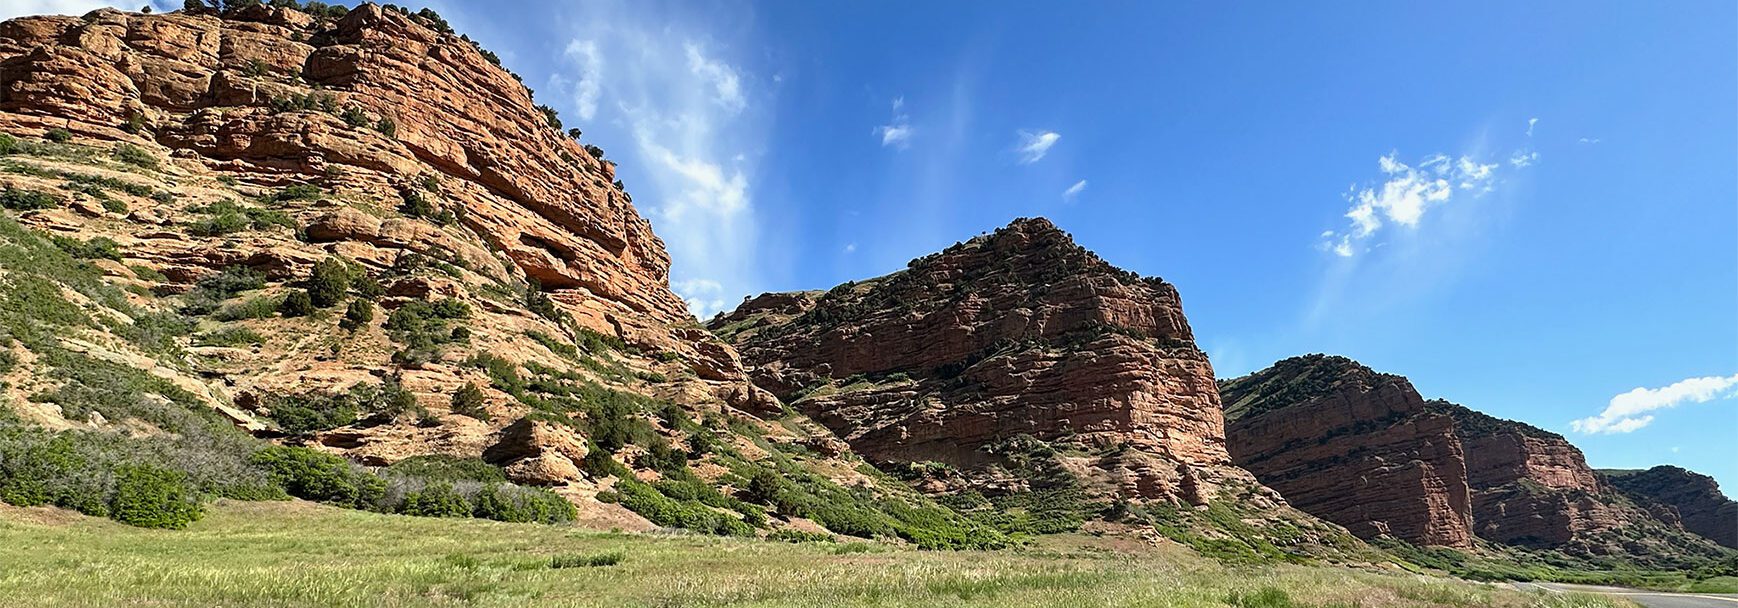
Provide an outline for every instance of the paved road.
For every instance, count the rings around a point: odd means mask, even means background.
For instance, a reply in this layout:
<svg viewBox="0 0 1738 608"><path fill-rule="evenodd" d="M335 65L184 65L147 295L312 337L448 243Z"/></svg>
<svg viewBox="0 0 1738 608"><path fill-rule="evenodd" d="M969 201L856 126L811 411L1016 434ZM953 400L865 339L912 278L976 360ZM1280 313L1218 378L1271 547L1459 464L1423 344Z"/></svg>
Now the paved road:
<svg viewBox="0 0 1738 608"><path fill-rule="evenodd" d="M1515 587L1525 590L1542 590L1555 593L1575 592L1594 593L1623 597L1647 608L1738 608L1738 595L1700 594L1671 593L1612 587L1606 587L1552 583L1515 583Z"/></svg>

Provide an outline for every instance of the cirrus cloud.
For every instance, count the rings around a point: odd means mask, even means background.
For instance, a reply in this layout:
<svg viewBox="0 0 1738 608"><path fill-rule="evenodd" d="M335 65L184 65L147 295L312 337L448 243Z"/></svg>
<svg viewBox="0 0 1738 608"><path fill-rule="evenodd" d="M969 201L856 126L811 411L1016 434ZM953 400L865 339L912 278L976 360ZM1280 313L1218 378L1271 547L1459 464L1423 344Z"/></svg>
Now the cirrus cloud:
<svg viewBox="0 0 1738 608"><path fill-rule="evenodd" d="M1061 137L1058 133L1051 131L1042 131L1034 132L1021 130L1017 132L1019 143L1016 148L1021 164L1032 164L1042 159Z"/></svg>

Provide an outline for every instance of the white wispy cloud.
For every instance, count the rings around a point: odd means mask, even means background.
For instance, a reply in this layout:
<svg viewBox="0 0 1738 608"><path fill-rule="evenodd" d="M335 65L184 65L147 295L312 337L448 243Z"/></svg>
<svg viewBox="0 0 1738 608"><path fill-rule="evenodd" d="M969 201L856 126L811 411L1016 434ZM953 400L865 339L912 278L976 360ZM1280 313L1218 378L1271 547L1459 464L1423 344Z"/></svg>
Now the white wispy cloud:
<svg viewBox="0 0 1738 608"><path fill-rule="evenodd" d="M621 171L639 211L651 220L672 258L671 287L688 302L691 313L704 318L722 310L732 296L760 290L761 265L756 257L760 236L755 214L755 160L770 131L762 101L771 95L769 85L724 51L733 47L710 22L675 6L647 8L624 2L599 2L558 15L571 18L569 41L551 77L552 85L565 85L587 139L603 145L610 157L622 162Z"/></svg>
<svg viewBox="0 0 1738 608"><path fill-rule="evenodd" d="M887 147L891 146L900 149L905 149L908 145L913 132L910 122L909 115L902 111L905 104L905 99L901 96L892 100L893 115L889 124L878 126L874 132L880 136L882 146Z"/></svg>
<svg viewBox="0 0 1738 608"><path fill-rule="evenodd" d="M1535 117L1528 120L1526 132L1526 137L1532 137L1533 135L1534 129L1539 120L1539 119Z"/></svg>
<svg viewBox="0 0 1738 608"><path fill-rule="evenodd" d="M1509 160L1510 165L1517 168L1523 168L1532 165L1539 157L1538 153L1525 150L1521 150L1512 154Z"/></svg>
<svg viewBox="0 0 1738 608"><path fill-rule="evenodd" d="M1341 257L1352 257L1362 250L1361 243L1375 236L1389 223L1415 229L1430 209L1449 203L1459 196L1480 196L1493 190L1500 164L1482 161L1469 155L1454 157L1438 153L1425 157L1414 166L1401 161L1395 151L1376 160L1383 177L1379 185L1352 186L1344 197L1353 204L1343 215L1350 221L1347 229L1324 231L1319 237L1318 248ZM1515 157L1511 157L1511 163L1517 170L1538 157L1532 153L1523 164L1515 163Z"/></svg>
<svg viewBox="0 0 1738 608"><path fill-rule="evenodd" d="M1052 131L1042 131L1034 132L1021 130L1017 132L1019 140L1016 150L1019 155L1021 164L1030 164L1041 160L1060 138L1060 134Z"/></svg>
<svg viewBox="0 0 1738 608"><path fill-rule="evenodd" d="M710 84L715 91L715 101L731 111L741 111L746 104L746 100L741 89L737 71L729 65L706 56L698 45L689 41L684 46L690 71L695 76Z"/></svg>
<svg viewBox="0 0 1738 608"><path fill-rule="evenodd" d="M1601 141L1599 138L1591 138L1583 137L1578 139L1578 143L1586 145L1597 144Z"/></svg>
<svg viewBox="0 0 1738 608"><path fill-rule="evenodd" d="M1661 388L1636 388L1613 397L1603 411L1596 415L1571 422L1571 427L1578 432L1592 434L1628 433L1649 425L1656 417L1649 412L1675 407L1687 403L1701 403L1738 396L1738 373L1730 376L1716 376L1689 378Z"/></svg>
<svg viewBox="0 0 1738 608"><path fill-rule="evenodd" d="M17 17L37 15L68 15L79 16L100 8L115 8L128 11L137 11L143 6L151 6L154 12L165 12L172 7L168 4L156 1L145 2L118 0L8 0L0 5L0 21L9 20ZM172 8L180 8L178 4Z"/></svg>
<svg viewBox="0 0 1738 608"><path fill-rule="evenodd" d="M842 249L843 253L848 254L854 253L857 249L858 245L854 242L846 244Z"/></svg>
<svg viewBox="0 0 1738 608"><path fill-rule="evenodd" d="M1069 187L1063 192L1062 196L1065 201L1072 201L1087 188L1088 183L1086 179L1081 179Z"/></svg>
<svg viewBox="0 0 1738 608"><path fill-rule="evenodd" d="M575 108L581 120L590 122L595 116L602 85L603 59L594 40L572 40L566 47L564 55L567 60L577 65L579 72L579 79L571 85ZM558 72L555 76L558 87L566 80Z"/></svg>

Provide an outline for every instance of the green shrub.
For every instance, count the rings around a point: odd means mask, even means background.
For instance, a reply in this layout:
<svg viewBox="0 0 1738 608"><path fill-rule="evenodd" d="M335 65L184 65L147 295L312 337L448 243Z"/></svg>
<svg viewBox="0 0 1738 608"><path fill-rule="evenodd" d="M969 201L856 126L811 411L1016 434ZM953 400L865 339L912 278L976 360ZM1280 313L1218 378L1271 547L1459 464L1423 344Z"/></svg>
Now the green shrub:
<svg viewBox="0 0 1738 608"><path fill-rule="evenodd" d="M133 264L128 266L136 278L143 281L162 282L167 280L167 276L153 268L140 264Z"/></svg>
<svg viewBox="0 0 1738 608"><path fill-rule="evenodd" d="M836 543L836 537L832 535L818 532L810 532L786 528L775 531L767 535L766 540L796 543Z"/></svg>
<svg viewBox="0 0 1738 608"><path fill-rule="evenodd" d="M363 271L354 273L352 277L352 288L358 297L371 301L377 300L385 294L385 290L379 281Z"/></svg>
<svg viewBox="0 0 1738 608"><path fill-rule="evenodd" d="M337 456L317 452L307 448L284 446L272 446L256 452L250 459L250 463L265 469L273 481L291 495L300 498L357 509L376 510L384 495L386 487L385 481Z"/></svg>
<svg viewBox="0 0 1738 608"><path fill-rule="evenodd" d="M384 325L393 339L403 345L404 349L395 358L402 364L432 359L442 345L468 338L468 330L464 333L458 333L448 325L449 321L468 317L471 313L469 305L457 299L447 299L436 302L416 301L407 302L391 313Z"/></svg>
<svg viewBox="0 0 1738 608"><path fill-rule="evenodd" d="M621 551L613 551L604 553L589 555L579 555L565 554L552 557L549 565L549 569L557 569L612 566L621 563L625 558L625 553Z"/></svg>
<svg viewBox="0 0 1738 608"><path fill-rule="evenodd" d="M272 199L278 202L308 200L315 200L321 197L323 192L318 186L307 184L294 184L286 187L280 190Z"/></svg>
<svg viewBox="0 0 1738 608"><path fill-rule="evenodd" d="M297 223L283 212L250 206L227 200L192 209L195 212L207 216L189 225L189 231L201 236L220 236L234 233L249 229L261 230L274 226L281 226L292 229L298 228Z"/></svg>
<svg viewBox="0 0 1738 608"><path fill-rule="evenodd" d="M0 190L0 206L10 210L21 211L55 208L62 206L62 201L53 195L42 191L28 190L8 187Z"/></svg>
<svg viewBox="0 0 1738 608"><path fill-rule="evenodd" d="M186 487L185 476L179 472L146 465L126 467L120 473L110 515L118 521L139 527L179 529L201 517L202 509L195 494Z"/></svg>
<svg viewBox="0 0 1738 608"><path fill-rule="evenodd" d="M538 105L536 109L542 114L548 126L557 131L561 131L563 125L556 110L546 105Z"/></svg>
<svg viewBox="0 0 1738 608"><path fill-rule="evenodd" d="M407 494L399 512L408 515L431 517L454 517L463 518L471 516L472 507L469 501L455 490L453 484L446 482L436 482L425 485L422 489Z"/></svg>
<svg viewBox="0 0 1738 608"><path fill-rule="evenodd" d="M341 301L350 288L352 270L349 265L339 258L328 258L315 264L311 274L306 283L306 290L313 305L320 308L332 307Z"/></svg>
<svg viewBox="0 0 1738 608"><path fill-rule="evenodd" d="M5 155L12 154L18 150L18 141L16 137L6 133L0 133L0 155Z"/></svg>
<svg viewBox="0 0 1738 608"><path fill-rule="evenodd" d="M393 475L439 481L449 481L505 482L506 478L500 469L483 461L479 458L463 458L446 455L423 455L405 459L393 464L386 471Z"/></svg>
<svg viewBox="0 0 1738 608"><path fill-rule="evenodd" d="M96 237L84 242L74 238L55 235L51 237L55 245L75 258L84 259L106 259L118 261L122 259L122 255L116 242L106 237Z"/></svg>
<svg viewBox="0 0 1738 608"><path fill-rule="evenodd" d="M371 122L366 113L358 106L345 106L339 114L339 118L352 128L360 128L369 125Z"/></svg>
<svg viewBox="0 0 1738 608"><path fill-rule="evenodd" d="M370 301L361 298L352 300L346 309L344 317L340 324L345 328L354 330L369 324L375 318L375 305Z"/></svg>
<svg viewBox="0 0 1738 608"><path fill-rule="evenodd" d="M183 311L188 314L199 315L206 314L218 309L224 302L238 293L263 288L265 284L265 278L263 274L246 266L232 265L225 268L220 272L202 277L196 284L183 298ZM235 320L239 318L260 318L258 317L233 317L219 320Z"/></svg>
<svg viewBox="0 0 1738 608"><path fill-rule="evenodd" d="M154 169L158 167L159 162L156 157L140 147L124 143L116 145L113 151L113 156L118 160L126 164L145 169Z"/></svg>
<svg viewBox="0 0 1738 608"><path fill-rule="evenodd" d="M279 396L268 399L271 418L287 433L302 435L344 426L355 422L359 414L356 402L347 395L309 395Z"/></svg>
<svg viewBox="0 0 1738 608"><path fill-rule="evenodd" d="M401 194L402 202L399 208L400 212L407 216L415 218L430 218L436 214L436 209L420 191L406 188Z"/></svg>
<svg viewBox="0 0 1738 608"><path fill-rule="evenodd" d="M510 484L489 484L480 489L472 499L474 517L499 521L529 523L559 523L573 520L577 514L575 507L564 498L548 490L527 488Z"/></svg>
<svg viewBox="0 0 1738 608"><path fill-rule="evenodd" d="M216 346L229 347L264 343L264 337L247 327L227 327L197 336L194 340L195 346Z"/></svg>
<svg viewBox="0 0 1738 608"><path fill-rule="evenodd" d="M375 125L376 130L388 138L396 137L397 127L395 121L388 117L382 117Z"/></svg>
<svg viewBox="0 0 1738 608"><path fill-rule="evenodd" d="M189 231L198 236L219 236L244 231L253 224L245 215L238 213L221 213L197 221L189 225Z"/></svg>
<svg viewBox="0 0 1738 608"><path fill-rule="evenodd" d="M282 305L282 300L272 297L263 296L248 299L239 303L225 305L212 315L215 320L222 321L231 321L268 318L277 313Z"/></svg>
<svg viewBox="0 0 1738 608"><path fill-rule="evenodd" d="M312 314L316 309L313 299L306 290L297 290L289 293L279 305L278 312L285 317L300 317Z"/></svg>
<svg viewBox="0 0 1738 608"><path fill-rule="evenodd" d="M695 500L680 501L667 497L646 483L628 477L619 479L614 487L619 496L620 504L659 526L682 528L704 533L731 536L748 536L753 534L753 528L742 521L714 510Z"/></svg>
<svg viewBox="0 0 1738 608"><path fill-rule="evenodd" d="M473 383L467 382L453 393L450 403L450 408L453 413L470 417L485 422L490 420L490 416L486 410L487 400L481 389Z"/></svg>
<svg viewBox="0 0 1738 608"><path fill-rule="evenodd" d="M46 140L56 143L68 143L72 138L72 134L67 130L63 128L55 128L47 131L44 136Z"/></svg>
<svg viewBox="0 0 1738 608"><path fill-rule="evenodd" d="M122 130L131 134L140 134L146 131L149 127L143 114L131 113L121 126Z"/></svg>

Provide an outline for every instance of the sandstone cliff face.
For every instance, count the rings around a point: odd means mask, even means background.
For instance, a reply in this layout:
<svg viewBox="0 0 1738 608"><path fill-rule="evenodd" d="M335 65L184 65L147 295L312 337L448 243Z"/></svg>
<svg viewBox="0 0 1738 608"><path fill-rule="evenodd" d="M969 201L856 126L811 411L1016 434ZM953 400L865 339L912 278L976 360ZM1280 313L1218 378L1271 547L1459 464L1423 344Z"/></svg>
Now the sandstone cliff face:
<svg viewBox="0 0 1738 608"><path fill-rule="evenodd" d="M535 464L572 459L577 452L550 433L499 433L526 408L465 360L480 352L571 374L699 408L724 405L766 411L777 406L747 381L734 351L698 326L668 286L669 257L600 154L553 128L523 85L471 43L402 12L365 3L337 19L280 7L145 15L104 9L79 17L27 17L0 23L0 132L23 139L70 139L6 157L0 187L48 194L66 205L18 213L20 224L64 239L104 238L116 243L115 261L98 260L110 279L136 289L143 307L180 309L177 299L226 270L246 268L265 277L253 300L282 299L323 260L343 259L383 287L386 312L348 328L329 316L279 318L269 309L241 318L198 321L202 335L255 335L254 344L192 344L187 361L169 363L220 412L253 433L274 434L272 398L338 392L392 378L432 412L422 420L365 421L317 432L313 444L376 466L428 452L474 457L495 443L537 439L552 456L523 458ZM404 327L386 327L387 314L412 302L463 301L471 312L462 338L439 335L440 347L409 358ZM446 413L449 396L466 382L486 387L489 399L475 415ZM522 466L535 484L578 481L566 466ZM588 332L625 341L628 349L575 349ZM51 428L93 426L40 407L35 421ZM245 225L214 229L209 224L224 205ZM138 162L116 162L110 155L131 145ZM27 382L5 392L25 403Z"/></svg>
<svg viewBox="0 0 1738 608"><path fill-rule="evenodd" d="M1347 358L1313 355L1284 360L1267 369L1220 384L1228 421L1227 434L1233 458L1300 508L1336 522L1367 538L1387 534L1418 544L1468 547L1476 538L1530 548L1559 550L1582 557L1622 556L1667 566L1679 559L1718 554L1711 544L1685 533L1676 521L1663 521L1638 507L1589 469L1581 452L1559 435L1518 422L1499 419L1442 400L1425 401L1404 377L1377 373Z"/></svg>
<svg viewBox="0 0 1738 608"><path fill-rule="evenodd" d="M366 3L337 20L262 6L224 16L178 13L147 16L103 9L82 17L32 17L0 24L0 129L19 135L36 135L60 127L82 138L130 142L173 152L177 158L257 184L311 183L388 198L426 180L439 182L446 205L463 211L460 222L559 299L588 327L670 347L704 337L678 329L692 324L679 298L668 287L669 260L660 241L614 180L613 167L546 124L525 87L468 43L423 26L408 16ZM381 237L374 229L329 223L328 239L374 240ZM412 237L405 245L424 253L437 252L445 243Z"/></svg>
<svg viewBox="0 0 1738 608"><path fill-rule="evenodd" d="M1209 481L1201 477L1229 464L1210 363L1196 347L1173 285L1120 271L1083 249L1045 219L1029 219L913 262L905 271L821 293L767 294L710 323L715 330L734 338L759 385L790 400L872 460L896 462L937 461L968 469L996 461L995 446L1021 435L1102 449L1128 445L1132 452L1095 463L1129 496L1202 501Z"/></svg>
<svg viewBox="0 0 1738 608"><path fill-rule="evenodd" d="M1532 547L1556 547L1579 542L1617 531L1638 513L1617 503L1609 486L1603 485L1587 464L1581 452L1561 436L1521 423L1499 419L1439 400L1431 405L1455 418L1457 433L1468 448L1468 483L1474 490L1474 515L1478 535L1489 540Z"/></svg>
<svg viewBox="0 0 1738 608"><path fill-rule="evenodd" d="M1647 508L1663 520L1680 522L1685 529L1730 548L1738 548L1738 501L1734 501L1724 495L1713 478L1674 466L1663 465L1640 471L1598 471L1602 476L1633 500Z"/></svg>
<svg viewBox="0 0 1738 608"><path fill-rule="evenodd" d="M1466 473L1467 454L1455 433L1452 418L1432 410L1404 378L1375 372L1344 358L1317 356L1287 359L1264 371L1221 384L1231 454L1236 462L1299 508L1339 524L1365 539L1388 535L1419 544L1466 548L1472 546L1472 508Z"/></svg>

